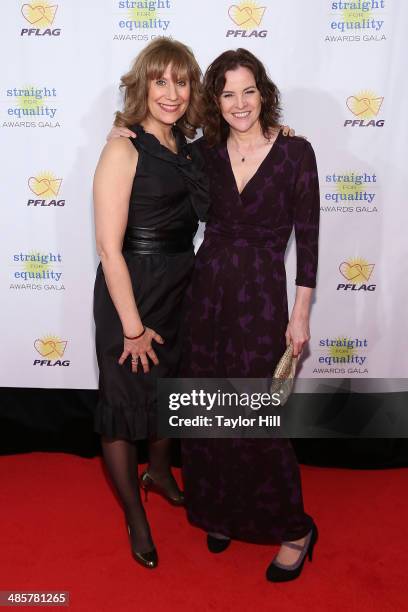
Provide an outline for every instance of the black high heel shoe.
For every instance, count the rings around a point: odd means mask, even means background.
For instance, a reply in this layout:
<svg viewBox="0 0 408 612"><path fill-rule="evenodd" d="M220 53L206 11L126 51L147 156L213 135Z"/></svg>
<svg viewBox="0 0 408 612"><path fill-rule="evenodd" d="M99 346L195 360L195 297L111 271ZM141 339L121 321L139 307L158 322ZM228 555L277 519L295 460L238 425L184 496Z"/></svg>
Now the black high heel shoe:
<svg viewBox="0 0 408 612"><path fill-rule="evenodd" d="M170 495L166 488L156 483L146 470L140 475L140 487L144 490L145 494L145 502L148 498L148 491L156 492L161 495L174 506L184 506L184 493L180 489L177 495Z"/></svg>
<svg viewBox="0 0 408 612"><path fill-rule="evenodd" d="M133 550L133 546L131 549L132 555L135 561L144 567L148 569L155 569L158 565L158 556L157 551L154 546L152 550L145 552L137 552ZM130 528L128 524L128 532L130 538Z"/></svg>
<svg viewBox="0 0 408 612"><path fill-rule="evenodd" d="M301 553L297 561L293 564L287 565L279 563L275 558L268 567L266 571L266 579L273 582L284 582L296 579L301 573L306 557L307 555L310 562L312 561L314 547L318 539L318 529L314 523L310 532L309 532L303 545L298 544L291 542L283 542L284 545L296 550L300 550Z"/></svg>
<svg viewBox="0 0 408 612"><path fill-rule="evenodd" d="M208 533L207 534L207 546L209 551L216 554L225 551L229 546L231 542L231 538L222 538L216 537Z"/></svg>

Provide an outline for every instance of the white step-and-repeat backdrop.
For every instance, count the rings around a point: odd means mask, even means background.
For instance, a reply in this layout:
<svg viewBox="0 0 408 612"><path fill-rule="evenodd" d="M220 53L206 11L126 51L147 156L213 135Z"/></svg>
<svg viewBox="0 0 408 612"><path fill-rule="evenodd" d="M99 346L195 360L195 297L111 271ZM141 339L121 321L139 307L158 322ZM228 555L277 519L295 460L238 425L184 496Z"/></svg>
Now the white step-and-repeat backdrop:
<svg viewBox="0 0 408 612"><path fill-rule="evenodd" d="M301 370L302 377L407 378L408 364L406 311L408 298L407 249L408 208L406 198L408 148L405 107L408 96L406 75L408 3L403 0L359 0L354 2L323 0L267 0L263 1L199 0L59 0L52 2L2 0L0 116L2 158L0 187L2 224L1 257L1 385L23 387L96 388L97 374L93 340L92 296L97 257L95 253L91 189L94 170L116 109L120 108L119 79L145 44L156 36L170 36L191 46L204 70L211 60L227 48L247 47L263 60L282 93L285 121L310 140L317 154L321 189L321 231L318 287L312 314L310 353ZM293 300L295 268L293 243L287 261L288 287Z"/></svg>

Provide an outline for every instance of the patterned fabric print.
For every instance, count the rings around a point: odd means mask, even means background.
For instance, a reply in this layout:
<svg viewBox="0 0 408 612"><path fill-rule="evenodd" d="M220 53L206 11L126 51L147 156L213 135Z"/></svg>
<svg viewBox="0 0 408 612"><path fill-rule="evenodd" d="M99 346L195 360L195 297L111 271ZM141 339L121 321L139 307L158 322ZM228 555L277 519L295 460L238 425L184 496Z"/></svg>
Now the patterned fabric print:
<svg viewBox="0 0 408 612"><path fill-rule="evenodd" d="M188 518L190 522L208 532L220 533L232 538L258 543L277 543L301 538L311 530L312 519L304 512L299 471L293 449L289 441L284 439L197 439L195 440L183 440L183 470Z"/></svg>
<svg viewBox="0 0 408 612"><path fill-rule="evenodd" d="M193 280L188 293L189 306L182 374L194 377L270 377L286 346L285 333L288 321L288 312L284 258L291 231L295 229L297 260L296 285L315 287L318 255L319 189L315 157L311 145L302 138L284 138L281 133L256 173L239 194L225 144L210 149L203 139L195 143L205 158L210 179L211 206L204 241L198 252ZM298 466L290 441L280 439L214 439L183 440L183 464L188 516L192 523L208 531L220 532L231 537L257 542L276 542L303 537L311 529L312 519L304 513Z"/></svg>
<svg viewBox="0 0 408 612"><path fill-rule="evenodd" d="M192 376L267 376L271 374L285 347L285 333L288 317L284 255L294 225L296 240L297 262L296 284L313 288L316 283L319 206L319 192L315 158L311 144L300 138L290 139L280 136L254 176L239 195L225 145L215 149L209 149L202 140L197 143L206 159L210 180L211 209L203 243L198 252L195 272L189 295L193 301L189 330L191 335L187 348L192 353L189 362Z"/></svg>

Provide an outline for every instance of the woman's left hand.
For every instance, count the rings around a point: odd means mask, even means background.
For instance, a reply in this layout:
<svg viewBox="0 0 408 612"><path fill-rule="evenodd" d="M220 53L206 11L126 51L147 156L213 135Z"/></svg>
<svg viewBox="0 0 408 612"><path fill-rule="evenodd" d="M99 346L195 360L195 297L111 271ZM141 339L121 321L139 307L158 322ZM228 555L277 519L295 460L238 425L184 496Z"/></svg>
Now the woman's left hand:
<svg viewBox="0 0 408 612"><path fill-rule="evenodd" d="M308 318L294 317L289 321L285 335L287 344L288 346L291 342L293 346L293 356L296 357L300 355L304 346L310 339L310 335L309 322Z"/></svg>
<svg viewBox="0 0 408 612"><path fill-rule="evenodd" d="M287 125L280 125L280 128L282 132L283 136L287 136L291 137L295 136L295 130L289 126Z"/></svg>
<svg viewBox="0 0 408 612"><path fill-rule="evenodd" d="M295 130L289 126L287 125L280 125L280 128L282 132L283 136L287 136L291 137L295 136ZM299 137L304 139L307 140L307 137L300 135L299 136Z"/></svg>
<svg viewBox="0 0 408 612"><path fill-rule="evenodd" d="M132 138L136 138L136 134L131 130L125 127L121 127L113 126L107 136L107 141L108 141L115 138L123 137Z"/></svg>

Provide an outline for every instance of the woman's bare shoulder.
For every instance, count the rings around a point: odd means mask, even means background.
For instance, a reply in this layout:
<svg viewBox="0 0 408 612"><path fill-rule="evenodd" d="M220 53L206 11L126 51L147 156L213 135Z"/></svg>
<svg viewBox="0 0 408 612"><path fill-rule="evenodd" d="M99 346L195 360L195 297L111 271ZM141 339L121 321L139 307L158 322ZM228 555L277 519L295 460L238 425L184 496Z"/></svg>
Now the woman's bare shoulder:
<svg viewBox="0 0 408 612"><path fill-rule="evenodd" d="M108 141L105 145L100 156L106 161L119 162L129 160L131 163L138 155L137 150L129 138L113 138Z"/></svg>

